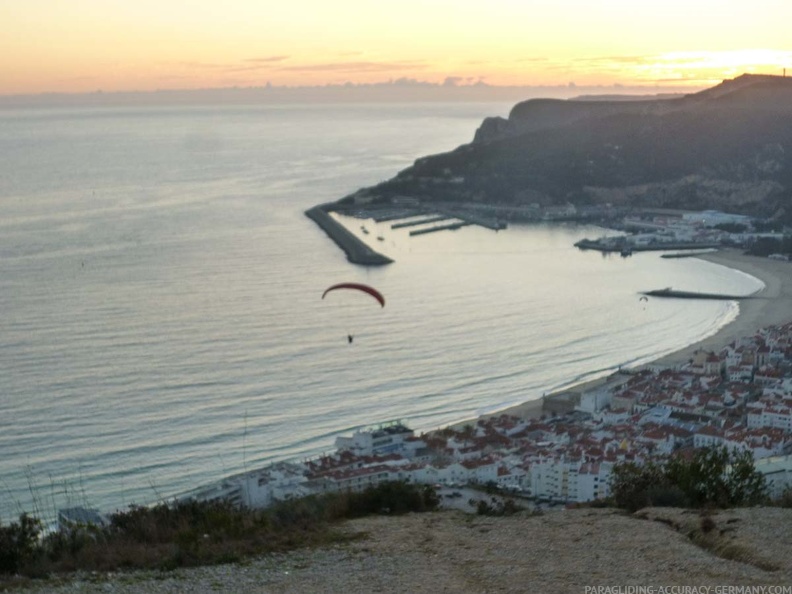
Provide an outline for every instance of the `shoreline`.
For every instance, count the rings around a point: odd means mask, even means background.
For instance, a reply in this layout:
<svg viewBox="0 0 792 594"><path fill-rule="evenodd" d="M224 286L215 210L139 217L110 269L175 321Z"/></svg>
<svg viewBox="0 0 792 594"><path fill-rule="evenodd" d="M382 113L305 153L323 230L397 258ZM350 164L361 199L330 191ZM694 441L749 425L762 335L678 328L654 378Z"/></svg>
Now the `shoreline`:
<svg viewBox="0 0 792 594"><path fill-rule="evenodd" d="M695 255L700 259L745 273L762 281L766 287L739 302L739 312L736 318L722 327L714 334L643 365L658 365L671 366L687 362L697 350L717 351L733 341L752 334L764 327L783 324L792 321L792 263L755 256L749 256L734 248L723 248L716 252ZM452 428L460 428L478 421L508 415L523 419L539 419L542 415L568 411L574 408L575 400L582 392L606 384L613 375L612 371L606 376L582 382L535 399L449 425Z"/></svg>

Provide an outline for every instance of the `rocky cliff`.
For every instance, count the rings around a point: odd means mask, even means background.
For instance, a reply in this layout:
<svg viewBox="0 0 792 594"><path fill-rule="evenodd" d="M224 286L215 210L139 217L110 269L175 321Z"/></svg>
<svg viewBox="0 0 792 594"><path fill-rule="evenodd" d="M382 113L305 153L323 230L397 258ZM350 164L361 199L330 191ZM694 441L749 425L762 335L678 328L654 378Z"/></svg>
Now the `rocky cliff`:
<svg viewBox="0 0 792 594"><path fill-rule="evenodd" d="M574 100L533 99L517 104L507 118L487 118L475 134L473 142L446 153L422 158L384 183L358 191L354 196L386 201L396 196L411 196L425 201L442 200L506 204L595 204L606 202L630 206L660 206L669 208L716 209L760 216L792 214L792 77L744 75L701 92L680 97L622 100L589 98Z"/></svg>

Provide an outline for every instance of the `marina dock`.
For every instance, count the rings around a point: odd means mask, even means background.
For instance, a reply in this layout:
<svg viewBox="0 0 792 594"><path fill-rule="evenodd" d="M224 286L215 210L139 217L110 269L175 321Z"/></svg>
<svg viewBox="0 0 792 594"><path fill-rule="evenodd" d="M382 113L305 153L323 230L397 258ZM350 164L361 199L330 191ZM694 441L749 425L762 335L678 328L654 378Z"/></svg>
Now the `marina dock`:
<svg viewBox="0 0 792 594"><path fill-rule="evenodd" d="M434 223L444 221L449 219L449 217L444 215L438 215L419 219L414 219L392 224L390 229L397 229Z"/></svg>
<svg viewBox="0 0 792 594"><path fill-rule="evenodd" d="M413 230L409 232L410 237L411 236L426 234L446 230L455 230L465 226L472 225L473 223L465 221L459 221L453 223L426 228Z"/></svg>
<svg viewBox="0 0 792 594"><path fill-rule="evenodd" d="M353 207L339 203L326 203L314 207L304 212L346 253L349 262L366 266L377 266L392 263L392 259L374 250L330 215L331 212L337 212L360 219L373 218L375 222L398 221L391 224L391 230L447 222L443 224L415 229L408 233L413 236L448 230L456 230L469 225L476 225L495 230L505 229L507 224L494 218L471 212L467 209L457 208L447 204L432 204L431 209L423 207ZM361 226L363 233L369 233L365 226ZM384 241L383 235L378 235L377 240Z"/></svg>
<svg viewBox="0 0 792 594"><path fill-rule="evenodd" d="M447 218L454 218L464 220L467 224L476 225L496 231L507 228L507 224L501 221L496 218L473 212L470 209L458 208L445 204L440 205L434 205L435 210Z"/></svg>

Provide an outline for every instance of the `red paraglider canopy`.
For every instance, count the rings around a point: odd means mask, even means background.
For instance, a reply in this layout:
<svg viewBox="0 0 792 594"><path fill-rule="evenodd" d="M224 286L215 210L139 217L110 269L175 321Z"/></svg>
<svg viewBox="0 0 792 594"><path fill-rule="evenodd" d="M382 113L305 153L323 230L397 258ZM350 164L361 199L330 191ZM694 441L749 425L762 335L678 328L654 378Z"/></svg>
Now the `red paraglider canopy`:
<svg viewBox="0 0 792 594"><path fill-rule="evenodd" d="M330 292L337 289L352 289L362 291L374 297L383 308L385 304L385 300L383 295L377 290L370 286L358 283L340 283L331 286L325 290L322 296L322 300Z"/></svg>

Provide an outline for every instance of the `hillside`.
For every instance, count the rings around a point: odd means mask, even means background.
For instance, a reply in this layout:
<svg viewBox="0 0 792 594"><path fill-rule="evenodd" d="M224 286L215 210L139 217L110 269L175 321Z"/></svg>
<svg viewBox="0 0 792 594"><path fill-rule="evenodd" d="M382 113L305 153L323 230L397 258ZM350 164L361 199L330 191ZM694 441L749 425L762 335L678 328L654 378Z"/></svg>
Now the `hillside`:
<svg viewBox="0 0 792 594"><path fill-rule="evenodd" d="M487 118L478 129L472 142L445 153L421 158L387 182L360 190L348 198L387 201L398 196L410 196L426 202L442 200L499 204L603 204L695 209L711 208L761 216L791 216L792 193L792 78L761 75L745 75L700 92L680 97L630 100L583 98L576 100L534 99L517 104L507 118Z"/></svg>
<svg viewBox="0 0 792 594"><path fill-rule="evenodd" d="M689 586L792 585L792 509L756 508L716 512L709 521L692 511L656 508L627 515L612 509L588 509L553 511L537 516L485 517L447 511L394 517L371 517L349 522L343 529L360 537L356 540L328 548L305 550L246 563L154 574L142 573L86 576L57 587L48 586L46 592L163 593L167 592L326 593L410 592L415 594L503 592L582 593L586 586Z"/></svg>

